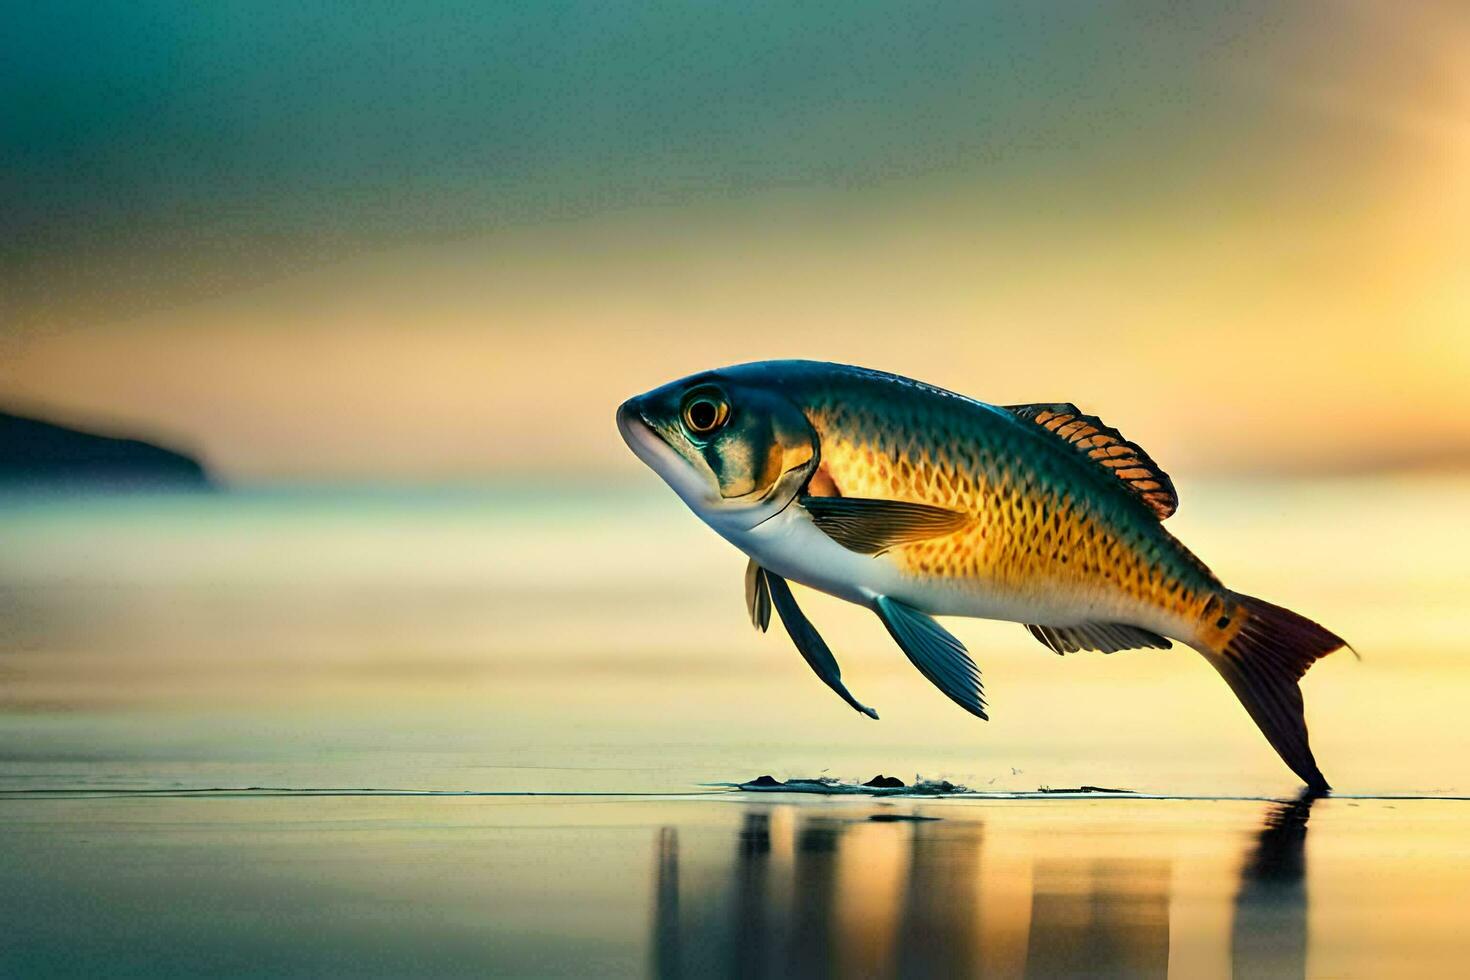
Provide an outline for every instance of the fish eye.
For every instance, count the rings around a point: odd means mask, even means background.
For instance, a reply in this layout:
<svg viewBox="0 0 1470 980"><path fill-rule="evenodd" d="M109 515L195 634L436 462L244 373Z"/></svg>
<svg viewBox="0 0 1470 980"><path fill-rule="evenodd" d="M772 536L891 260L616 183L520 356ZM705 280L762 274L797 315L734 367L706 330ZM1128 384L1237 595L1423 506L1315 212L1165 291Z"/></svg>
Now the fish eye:
<svg viewBox="0 0 1470 980"><path fill-rule="evenodd" d="M720 427L727 421L729 413L728 403L718 392L704 391L695 394L686 401L683 411L683 420L688 429L696 435L707 435Z"/></svg>

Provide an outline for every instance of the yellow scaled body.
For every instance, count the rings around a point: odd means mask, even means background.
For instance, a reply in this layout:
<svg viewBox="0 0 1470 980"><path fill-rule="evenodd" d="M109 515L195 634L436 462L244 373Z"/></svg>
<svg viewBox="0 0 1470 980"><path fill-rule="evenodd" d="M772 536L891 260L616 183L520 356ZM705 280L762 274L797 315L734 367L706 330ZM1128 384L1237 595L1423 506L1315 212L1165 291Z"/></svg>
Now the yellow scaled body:
<svg viewBox="0 0 1470 980"><path fill-rule="evenodd" d="M881 397L860 398L847 393L815 399L810 416L821 442L821 465L812 483L813 494L902 500L956 510L972 516L972 522L942 537L914 541L883 555L905 574L941 589L970 591L994 604L1044 608L1051 616L1046 625L1065 625L1102 615L1125 616L1177 636L1217 643L1228 630L1215 627L1228 600L1215 576L1162 527L1153 511L1110 473L1037 424L1018 421L995 410L965 412L972 404L946 398L907 409Z"/></svg>

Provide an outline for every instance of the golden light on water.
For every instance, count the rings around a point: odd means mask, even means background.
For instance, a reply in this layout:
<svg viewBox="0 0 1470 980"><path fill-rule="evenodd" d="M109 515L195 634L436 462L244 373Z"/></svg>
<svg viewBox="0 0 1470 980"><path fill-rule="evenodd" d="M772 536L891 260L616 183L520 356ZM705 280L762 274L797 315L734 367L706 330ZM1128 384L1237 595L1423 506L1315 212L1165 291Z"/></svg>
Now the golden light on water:
<svg viewBox="0 0 1470 980"><path fill-rule="evenodd" d="M833 648L853 694L880 711L881 723L859 717L821 685L778 630L759 635L749 628L741 597L742 558L680 507L666 489L647 496L633 489L599 493L246 495L233 499L29 508L7 517L0 577L15 594L32 596L13 616L6 700L20 711L59 704L87 710L142 705L185 715L196 704L230 705L232 711L369 711L389 697L400 711L438 717L456 733L512 741L533 765L562 765L559 754L581 752L577 725L628 747L677 739L663 763L721 779L755 766L921 772L997 789L1089 783L1182 791L1288 791L1294 783L1212 670L1190 650L1056 657L1015 624L948 620L983 670L992 720L982 724L951 705L910 667L870 612L803 590L800 601ZM1173 529L1231 586L1298 609L1349 639L1364 658L1337 653L1315 666L1303 682L1314 744L1328 777L1341 791L1431 792L1470 784L1470 744L1456 699L1465 675L1462 601L1470 586L1463 477L1324 480L1184 480Z"/></svg>

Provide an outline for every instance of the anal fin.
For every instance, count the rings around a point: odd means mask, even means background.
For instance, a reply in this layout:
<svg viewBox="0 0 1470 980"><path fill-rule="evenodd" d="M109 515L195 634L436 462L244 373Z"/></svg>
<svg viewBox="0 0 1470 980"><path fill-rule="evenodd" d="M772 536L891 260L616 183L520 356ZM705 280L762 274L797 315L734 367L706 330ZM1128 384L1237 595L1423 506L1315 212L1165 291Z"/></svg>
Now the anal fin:
<svg viewBox="0 0 1470 980"><path fill-rule="evenodd" d="M1147 630L1126 624L1098 622L1061 627L1026 624L1027 630L1043 645L1059 654L1089 650L1110 653L1131 649L1169 649L1173 646L1169 639Z"/></svg>

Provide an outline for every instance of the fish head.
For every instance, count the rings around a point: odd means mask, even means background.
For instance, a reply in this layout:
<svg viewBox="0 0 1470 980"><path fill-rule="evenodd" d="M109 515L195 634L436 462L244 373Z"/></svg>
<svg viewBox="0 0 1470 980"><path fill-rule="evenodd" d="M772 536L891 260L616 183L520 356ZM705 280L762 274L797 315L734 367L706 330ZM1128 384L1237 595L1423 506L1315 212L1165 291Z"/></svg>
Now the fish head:
<svg viewBox="0 0 1470 980"><path fill-rule="evenodd" d="M693 511L712 526L746 531L780 511L798 494L818 465L818 436L802 410L775 385L732 373L708 372L667 384L622 403L617 412L618 429L633 452L669 484Z"/></svg>

